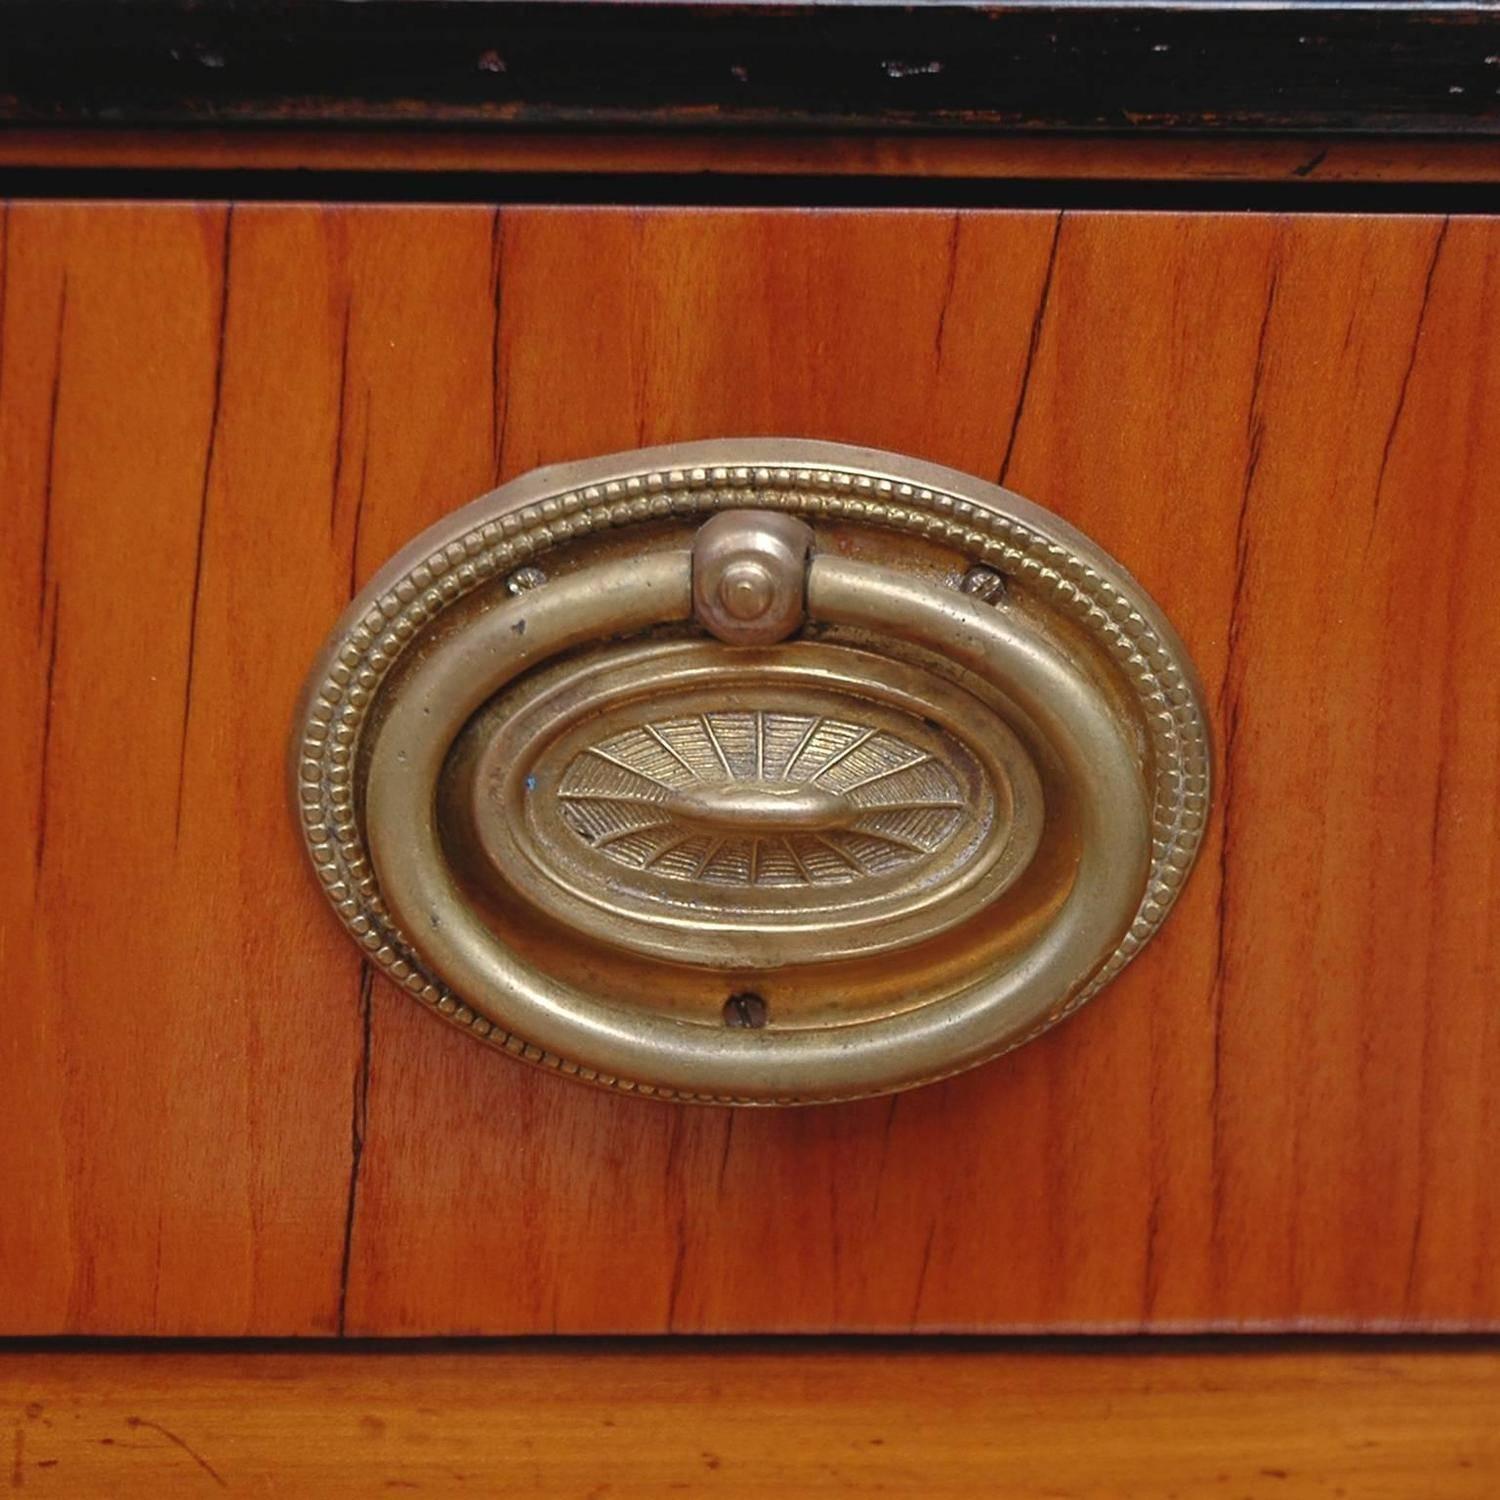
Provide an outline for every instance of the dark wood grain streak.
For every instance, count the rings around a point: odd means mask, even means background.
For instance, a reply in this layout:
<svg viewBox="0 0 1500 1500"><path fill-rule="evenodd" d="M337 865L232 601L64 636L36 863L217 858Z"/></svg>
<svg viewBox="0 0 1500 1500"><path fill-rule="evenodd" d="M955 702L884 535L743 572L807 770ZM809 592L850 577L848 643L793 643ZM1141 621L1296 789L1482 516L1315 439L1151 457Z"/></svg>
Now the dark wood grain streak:
<svg viewBox="0 0 1500 1500"><path fill-rule="evenodd" d="M340 1337L346 1333L346 1312L349 1276L358 1205L359 1176L368 1124L368 1104L372 1053L371 990L374 978L373 967L367 961L359 968L358 1011L361 1039L360 1055L353 1081L350 1134L350 1164L340 1267L336 1328Z"/></svg>
<svg viewBox="0 0 1500 1500"><path fill-rule="evenodd" d="M1221 1092L1224 1064L1224 998L1230 983L1228 926L1234 906L1231 885L1233 870L1231 854L1239 839L1234 792L1239 740L1241 645L1247 602L1246 585L1250 570L1250 507L1265 436L1263 393L1267 371L1268 335L1276 305L1280 271L1274 248L1267 273L1264 306L1258 329L1246 412L1244 476L1234 520L1234 565L1225 636L1223 671L1218 687L1216 720L1220 742L1220 770L1217 794L1221 832L1218 850L1218 885L1212 982L1213 1048L1210 1094L1211 1160L1213 1164L1212 1237L1219 1255L1223 1253L1220 1185L1223 1144Z"/></svg>
<svg viewBox="0 0 1500 1500"><path fill-rule="evenodd" d="M946 278L933 343L933 355L935 364L940 364L943 356L943 344L948 312L952 299L955 279L958 266L959 245L963 221L962 215L956 212L953 216L948 246Z"/></svg>
<svg viewBox="0 0 1500 1500"><path fill-rule="evenodd" d="M224 209L183 205L166 212L118 205L10 208L9 296L0 427L0 537L9 556L39 558L44 512L49 516L48 631L37 641L32 587L0 592L0 696L14 729L0 748L0 802L19 811L4 833L0 965L9 1002L0 1055L4 1196L25 1211L0 1215L5 1328L29 1333L88 1326L119 1331L244 1332L277 1327L334 1330L349 1104L327 1081L351 1076L359 1039L353 1025L330 1025L319 1003L322 983L353 993L357 963L312 917L282 792L283 748L268 702L293 696L306 659L347 596L346 535L327 541L324 496L337 374L337 302L319 308L321 238L305 215L260 214L235 229L234 294L222 345ZM68 285L65 367L51 442L58 292ZM184 686L193 578L198 577L191 726L183 749ZM288 550L273 517L283 506L326 540ZM216 427L203 531L205 450ZM294 980L309 967L321 977L311 993Z"/></svg>
<svg viewBox="0 0 1500 1500"><path fill-rule="evenodd" d="M328 523L330 535L334 532L337 519L344 457L348 396L348 359L351 306L345 303L340 349L337 403L338 407L338 424L334 434Z"/></svg>
<svg viewBox="0 0 1500 1500"><path fill-rule="evenodd" d="M57 436L61 398L67 301L67 273L62 274L57 301L57 319L47 420L47 437L42 486L39 558L37 568L37 636L47 633L46 664L43 693L41 748L37 795L34 865L36 876L34 890L39 889L45 855L48 826L51 748L60 587L51 577L53 493L57 451ZM9 214L7 210L7 250L9 238ZM49 602L51 610L50 627L48 617Z"/></svg>
<svg viewBox="0 0 1500 1500"><path fill-rule="evenodd" d="M234 206L230 203L224 211L220 277L220 295L211 410L203 457L192 579L189 593L182 711L178 764L178 789L173 821L174 841L180 838L189 736L191 728L197 641L205 539L208 527L210 490L214 475L214 462L219 433L219 417L222 399L232 278L232 257Z"/></svg>
<svg viewBox="0 0 1500 1500"><path fill-rule="evenodd" d="M1025 361L1022 369L1004 453L999 466L997 481L1002 484L1006 482L1025 410L1032 369L1044 326L1066 213L1060 210L1055 218L1046 267L1032 320Z"/></svg>
<svg viewBox="0 0 1500 1500"><path fill-rule="evenodd" d="M1372 538L1379 520L1384 484L1392 447L1405 410L1412 369L1415 365L1422 337L1433 284L1443 247L1451 222L1451 216L1444 216L1436 235L1412 335L1409 355L1381 453L1381 462L1376 478L1370 521L1370 534Z"/></svg>
<svg viewBox="0 0 1500 1500"><path fill-rule="evenodd" d="M369 394L367 390L366 394L359 476L354 509L349 550L348 596L351 600L358 591L361 573L360 554L360 541L367 489L369 454Z"/></svg>
<svg viewBox="0 0 1500 1500"><path fill-rule="evenodd" d="M43 631L50 573L52 526L53 477L56 463L58 418L60 409L67 302L67 278L65 273L61 279L57 303L56 328L47 429L47 441L43 483L37 594L38 601L36 627L39 639Z"/></svg>
<svg viewBox="0 0 1500 1500"><path fill-rule="evenodd" d="M45 674L42 691L41 753L37 778L38 783L34 864L36 875L35 888L39 888L46 847L50 785L49 766L51 756L54 694L56 678L57 650L60 621L60 606L59 587L53 584L51 592L50 628L48 634Z"/></svg>

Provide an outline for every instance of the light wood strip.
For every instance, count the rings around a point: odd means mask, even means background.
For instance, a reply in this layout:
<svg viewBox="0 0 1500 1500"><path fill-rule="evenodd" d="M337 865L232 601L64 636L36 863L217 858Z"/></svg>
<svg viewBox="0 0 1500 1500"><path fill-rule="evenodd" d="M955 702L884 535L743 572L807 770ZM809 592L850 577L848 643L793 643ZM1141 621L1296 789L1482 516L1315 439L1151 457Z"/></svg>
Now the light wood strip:
<svg viewBox="0 0 1500 1500"><path fill-rule="evenodd" d="M736 1497L919 1495L926 1500L1036 1496L1059 1500L1221 1500L1225 1497L1488 1500L1500 1485L1500 1359L1493 1349L1419 1352L1376 1348L1162 1353L880 1346L638 1347L534 1346L485 1352L10 1354L0 1356L0 1410L9 1438L6 1466L12 1491L26 1496L297 1495L522 1495L642 1500L674 1493Z"/></svg>

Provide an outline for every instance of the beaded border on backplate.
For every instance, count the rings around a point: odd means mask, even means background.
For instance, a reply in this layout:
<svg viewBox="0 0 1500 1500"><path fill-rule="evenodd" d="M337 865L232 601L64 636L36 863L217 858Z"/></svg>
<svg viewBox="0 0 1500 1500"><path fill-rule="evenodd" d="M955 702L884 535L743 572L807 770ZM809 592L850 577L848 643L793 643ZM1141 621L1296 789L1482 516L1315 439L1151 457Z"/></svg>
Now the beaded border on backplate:
<svg viewBox="0 0 1500 1500"><path fill-rule="evenodd" d="M1152 742L1154 779L1152 860L1144 895L1128 932L1092 979L1023 1034L1008 1039L990 1058L1020 1047L1083 1005L1118 974L1161 925L1191 867L1203 835L1209 796L1209 748L1205 720L1187 668L1124 589L1062 543L1026 521L945 491L835 467L725 466L650 471L559 493L465 528L458 537L414 566L335 642L331 666L313 692L300 730L295 781L302 836L329 901L365 953L397 983L453 1023L510 1054L601 1086L663 1099L720 1104L801 1103L797 1098L751 1100L673 1090L597 1072L537 1047L474 1012L425 970L383 906L357 817L353 770L359 735L382 681L395 661L441 613L477 589L553 548L611 528L740 508L772 509L901 531L942 543L1014 577L1038 598L1072 618L1103 645L1137 695Z"/></svg>

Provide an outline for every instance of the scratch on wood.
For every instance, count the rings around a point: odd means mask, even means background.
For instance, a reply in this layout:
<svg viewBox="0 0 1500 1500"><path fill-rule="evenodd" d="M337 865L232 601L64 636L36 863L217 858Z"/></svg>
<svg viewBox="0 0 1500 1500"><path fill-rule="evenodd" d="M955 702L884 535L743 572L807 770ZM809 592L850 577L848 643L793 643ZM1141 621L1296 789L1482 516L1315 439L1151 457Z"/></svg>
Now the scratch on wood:
<svg viewBox="0 0 1500 1500"><path fill-rule="evenodd" d="M351 1156L342 1244L336 1323L337 1334L342 1338L347 1333L347 1302L357 1210L360 1175L368 1122L368 1105L372 1051L372 1003L373 969L369 961L361 961L358 991L358 1007L361 1029L361 1047L353 1081L351 1123Z"/></svg>
<svg viewBox="0 0 1500 1500"><path fill-rule="evenodd" d="M1438 263L1451 223L1450 216L1444 216L1436 238L1425 276L1423 291L1405 366L1383 447L1377 476L1366 544L1367 549L1373 539L1382 507L1387 470L1394 444L1405 410L1409 389L1421 342Z"/></svg>
<svg viewBox="0 0 1500 1500"><path fill-rule="evenodd" d="M63 353L68 297L68 277L64 271L59 297L54 348L53 380L51 386L48 437L45 459L38 575L38 608L36 624L37 638L41 639L44 626L50 558L55 466L63 367Z"/></svg>
<svg viewBox="0 0 1500 1500"><path fill-rule="evenodd" d="M196 655L196 643L208 506L219 428L226 354L226 338L231 278L232 234L234 206L231 202L225 212L221 260L222 266L216 350L209 428L202 467L193 579L189 603L189 621L174 822L174 849L180 840L186 775L186 760L191 717Z"/></svg>
<svg viewBox="0 0 1500 1500"><path fill-rule="evenodd" d="M329 535L333 535L337 516L342 470L347 407L347 382L352 296L346 297L343 314L338 389L338 406L330 490Z"/></svg>
<svg viewBox="0 0 1500 1500"><path fill-rule="evenodd" d="M24 1461L25 1433L23 1427L17 1424L14 1430L13 1447L13 1458L11 1474L11 1488L17 1490L24 1488Z"/></svg>
<svg viewBox="0 0 1500 1500"><path fill-rule="evenodd" d="M1059 211L1055 218L1047 264L1030 331L1028 348L1006 446L998 478L1003 485L1008 476L1028 397L1033 367L1044 327L1052 288L1059 247L1066 211Z"/></svg>
<svg viewBox="0 0 1500 1500"><path fill-rule="evenodd" d="M138 1416L127 1416L126 1425L135 1430L144 1429L156 1432L183 1451L221 1488L228 1488L226 1481L210 1463L179 1435L162 1425Z"/></svg>
<svg viewBox="0 0 1500 1500"><path fill-rule="evenodd" d="M934 362L939 366L942 361L946 323L955 286L959 257L959 247L963 218L961 214L953 213L948 240L946 276L934 341Z"/></svg>
<svg viewBox="0 0 1500 1500"><path fill-rule="evenodd" d="M34 860L35 887L39 885L45 854L49 813L49 769L60 610L59 585L53 583L50 634L43 690L43 710L39 778L37 830Z"/></svg>

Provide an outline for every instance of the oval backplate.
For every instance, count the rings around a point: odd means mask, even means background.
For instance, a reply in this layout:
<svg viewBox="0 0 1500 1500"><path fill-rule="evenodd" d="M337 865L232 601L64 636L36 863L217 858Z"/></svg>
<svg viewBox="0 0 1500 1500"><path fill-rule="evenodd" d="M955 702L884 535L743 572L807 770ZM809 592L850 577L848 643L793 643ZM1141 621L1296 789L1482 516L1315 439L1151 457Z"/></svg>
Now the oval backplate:
<svg viewBox="0 0 1500 1500"><path fill-rule="evenodd" d="M754 652L706 642L620 646L552 668L494 701L469 727L453 763L465 786L456 799L494 876L546 911L609 945L678 962L760 969L899 948L953 926L1000 894L1030 862L1042 830L1041 784L1025 747L988 704L918 666L845 646L798 641Z"/></svg>

